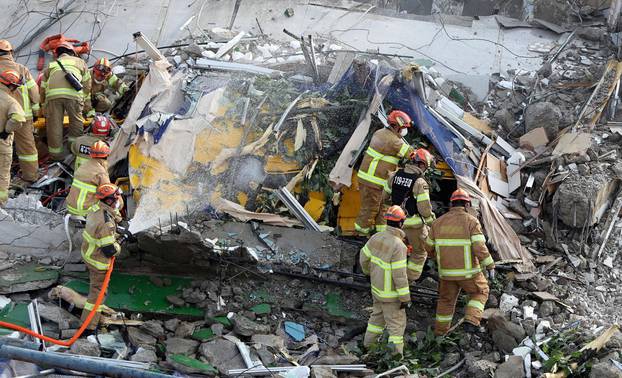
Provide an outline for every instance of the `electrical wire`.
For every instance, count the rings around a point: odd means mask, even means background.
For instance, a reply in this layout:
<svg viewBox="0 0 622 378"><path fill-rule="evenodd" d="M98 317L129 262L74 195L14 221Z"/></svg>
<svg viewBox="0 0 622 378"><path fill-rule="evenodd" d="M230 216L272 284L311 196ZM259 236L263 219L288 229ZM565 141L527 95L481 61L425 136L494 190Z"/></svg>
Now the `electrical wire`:
<svg viewBox="0 0 622 378"><path fill-rule="evenodd" d="M8 328L57 345L66 347L70 347L79 338L89 325L103 301L107 290L113 269L115 257L112 257L101 288L94 305L92 309L80 327L70 340L66 341L58 340L51 337L39 334L31 330L8 322L0 321L0 327Z"/></svg>

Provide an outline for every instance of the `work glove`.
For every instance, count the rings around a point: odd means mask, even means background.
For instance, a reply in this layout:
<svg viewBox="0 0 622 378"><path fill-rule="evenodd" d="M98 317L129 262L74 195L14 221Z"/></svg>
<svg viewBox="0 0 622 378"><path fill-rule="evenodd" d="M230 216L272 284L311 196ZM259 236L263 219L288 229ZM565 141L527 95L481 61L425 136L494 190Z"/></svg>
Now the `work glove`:
<svg viewBox="0 0 622 378"><path fill-rule="evenodd" d="M117 227L117 232L121 235L119 239L118 239L120 244L122 244L128 241L132 242L136 241L136 237L127 229L122 227Z"/></svg>
<svg viewBox="0 0 622 378"><path fill-rule="evenodd" d="M411 307L412 303L413 302L409 301L407 302L401 302L400 309L406 309Z"/></svg>
<svg viewBox="0 0 622 378"><path fill-rule="evenodd" d="M494 281L495 277L495 270L494 268L487 271L488 278L490 281Z"/></svg>
<svg viewBox="0 0 622 378"><path fill-rule="evenodd" d="M11 133L5 132L7 131L4 131L0 132L0 139L5 140L9 137Z"/></svg>

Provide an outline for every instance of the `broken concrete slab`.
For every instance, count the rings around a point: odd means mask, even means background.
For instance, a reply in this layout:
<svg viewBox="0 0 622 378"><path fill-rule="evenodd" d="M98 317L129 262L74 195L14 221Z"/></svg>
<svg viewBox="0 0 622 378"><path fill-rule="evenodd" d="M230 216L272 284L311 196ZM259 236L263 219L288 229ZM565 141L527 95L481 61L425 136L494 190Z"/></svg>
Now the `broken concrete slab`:
<svg viewBox="0 0 622 378"><path fill-rule="evenodd" d="M237 315L231 319L234 325L234 331L241 336L245 336L249 337L256 334L269 334L271 330L271 326L257 323L243 316Z"/></svg>
<svg viewBox="0 0 622 378"><path fill-rule="evenodd" d="M592 144L592 139L591 134L587 133L568 133L563 135L562 135L560 139L552 153L553 155L558 156L568 154L585 154L587 150Z"/></svg>
<svg viewBox="0 0 622 378"><path fill-rule="evenodd" d="M562 117L562 113L558 106L550 102L540 102L529 105L525 111L525 117L524 117L526 129L530 131L541 127L546 131L547 137L551 140L555 138L559 132L560 126L560 120Z"/></svg>
<svg viewBox="0 0 622 378"><path fill-rule="evenodd" d="M73 354L89 356L98 357L102 354L98 344L92 343L85 339L78 339L71 345L70 352Z"/></svg>
<svg viewBox="0 0 622 378"><path fill-rule="evenodd" d="M134 355L131 356L131 361L147 363L156 363L158 360L157 356L154 350L148 348L140 347L139 347Z"/></svg>
<svg viewBox="0 0 622 378"><path fill-rule="evenodd" d="M76 329L80 327L81 323L80 319L75 316L66 310L60 307L53 304L43 303L45 302L38 302L38 308L39 314L41 318L52 322L57 323L60 329Z"/></svg>
<svg viewBox="0 0 622 378"><path fill-rule="evenodd" d="M0 277L0 294L9 294L36 290L46 288L54 285L57 281L59 276L58 271L49 269L39 269L37 264L14 265L10 268L3 271Z"/></svg>
<svg viewBox="0 0 622 378"><path fill-rule="evenodd" d="M226 375L230 369L246 368L246 365L243 360L235 343L228 340L219 338L213 341L201 344L199 350L202 356L206 358L209 363L213 365L219 370L221 374Z"/></svg>
<svg viewBox="0 0 622 378"><path fill-rule="evenodd" d="M532 151L536 151L539 147L546 146L549 141L545 129L541 127L538 127L528 132L519 138L519 144L521 148L527 149Z"/></svg>
<svg viewBox="0 0 622 378"><path fill-rule="evenodd" d="M160 321L154 320L150 320L143 323L143 324L139 326L140 330L152 336L157 338L162 337L165 335L165 331Z"/></svg>
<svg viewBox="0 0 622 378"><path fill-rule="evenodd" d="M172 337L167 339L165 343L166 347L166 352L169 354L179 354L189 356L195 354L200 343L198 341L176 337Z"/></svg>
<svg viewBox="0 0 622 378"><path fill-rule="evenodd" d="M135 327L128 327L128 334L129 340L132 345L136 347L145 346L154 346L156 343L156 338L139 329Z"/></svg>
<svg viewBox="0 0 622 378"><path fill-rule="evenodd" d="M507 360L503 363L499 365L495 371L495 378L520 378L525 377L524 365L523 358L519 356L509 356Z"/></svg>

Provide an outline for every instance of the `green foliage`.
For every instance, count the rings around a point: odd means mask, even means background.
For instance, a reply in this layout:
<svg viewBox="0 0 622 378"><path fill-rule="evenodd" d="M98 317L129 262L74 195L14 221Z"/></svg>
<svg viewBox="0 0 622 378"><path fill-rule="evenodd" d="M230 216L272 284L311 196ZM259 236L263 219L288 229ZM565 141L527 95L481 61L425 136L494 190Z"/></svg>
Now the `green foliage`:
<svg viewBox="0 0 622 378"><path fill-rule="evenodd" d="M563 371L569 376L586 376L589 372L591 368L591 358L593 353L588 351L582 352L579 349L578 344L583 343L581 336L576 328L559 333L552 337L550 341L541 346L542 350L549 355L549 359L543 365L545 371L554 373Z"/></svg>
<svg viewBox="0 0 622 378"><path fill-rule="evenodd" d="M388 344L386 336L380 342L372 345L368 348L367 353L361 358L377 372L382 372L399 366L405 364L411 372L416 372L432 374L438 374L438 368L444 355L448 353L457 351L457 341L456 336L451 335L442 337L435 336L431 328L428 329L424 336L419 340L415 334L411 335L412 342L407 336L405 341L403 358L395 353L391 345Z"/></svg>

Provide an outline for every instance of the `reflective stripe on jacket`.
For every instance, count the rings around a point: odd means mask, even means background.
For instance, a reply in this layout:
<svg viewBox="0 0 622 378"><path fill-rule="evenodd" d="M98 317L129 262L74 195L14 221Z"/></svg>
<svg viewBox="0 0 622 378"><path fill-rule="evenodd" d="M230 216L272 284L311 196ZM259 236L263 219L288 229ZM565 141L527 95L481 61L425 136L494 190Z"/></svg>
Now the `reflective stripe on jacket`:
<svg viewBox="0 0 622 378"><path fill-rule="evenodd" d="M367 149L357 175L362 184L375 185L384 188L389 172L395 170L400 159L413 150L411 146L407 144L397 135L390 129L384 128L375 132Z"/></svg>
<svg viewBox="0 0 622 378"><path fill-rule="evenodd" d="M66 79L64 71L60 67L57 61L50 62L48 68L44 71L40 93L42 102L55 98L63 98L84 100L90 97L91 80L90 73L86 64L81 58L64 54L57 59L60 60L67 72L72 73L83 86L83 90L76 91Z"/></svg>
<svg viewBox="0 0 622 378"><path fill-rule="evenodd" d="M93 144L98 141L103 139L90 134L86 134L79 137L71 144L71 150L75 157L74 172L76 172L81 165L90 159L90 149Z"/></svg>
<svg viewBox="0 0 622 378"><path fill-rule="evenodd" d="M442 279L451 280L460 280L469 279L482 271L482 267L489 269L494 268L494 261L486 247L485 240L479 221L467 212L464 207L455 207L439 218L432 224L426 244L426 249L431 257L436 257L439 275Z"/></svg>
<svg viewBox="0 0 622 378"><path fill-rule="evenodd" d="M430 225L436 218L432 210L432 206L430 201L429 186L426 180L423 177L419 177L415 182L412 191L412 195L415 200L418 214L408 216L403 225L404 228L420 228L423 224ZM393 191L391 185L395 173L392 172L389 176L384 187L384 203L388 206L393 205L391 195ZM417 174L423 176L423 172L417 167L407 164L405 168L406 172Z"/></svg>
<svg viewBox="0 0 622 378"><path fill-rule="evenodd" d="M120 251L120 246L116 240L116 226L114 210L108 206L100 202L92 207L92 211L87 214L85 230L82 232L83 240L81 251L82 257L85 263L98 270L108 270L110 263L110 259L101 252L101 248L106 246L113 245L117 253Z"/></svg>
<svg viewBox="0 0 622 378"><path fill-rule="evenodd" d="M38 112L40 98L39 93L39 89L28 68L14 61L10 55L0 56L0 72L8 70L16 70L21 76L23 81L23 85L19 86L16 90L11 92L12 97L18 101L22 107L24 114L27 119L31 119L33 116L33 112Z"/></svg>
<svg viewBox="0 0 622 378"><path fill-rule="evenodd" d="M375 299L382 302L393 302L397 301L406 302L410 301L410 293L407 275L407 247L402 241L405 236L402 230L393 227L387 226L385 231L373 235L361 250L360 257L360 262L363 272L370 276L372 294Z"/></svg>
<svg viewBox="0 0 622 378"><path fill-rule="evenodd" d="M13 131L22 126L26 119L21 106L15 98L11 94L8 88L4 85L0 85L0 131L6 131L11 134L5 139L0 139L0 153L9 154L13 154ZM8 192L4 191L0 195L0 201L4 201L8 195ZM1 191L5 188L0 188Z"/></svg>

